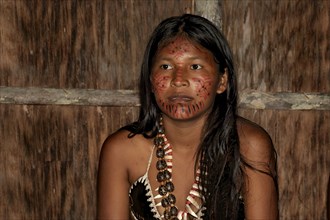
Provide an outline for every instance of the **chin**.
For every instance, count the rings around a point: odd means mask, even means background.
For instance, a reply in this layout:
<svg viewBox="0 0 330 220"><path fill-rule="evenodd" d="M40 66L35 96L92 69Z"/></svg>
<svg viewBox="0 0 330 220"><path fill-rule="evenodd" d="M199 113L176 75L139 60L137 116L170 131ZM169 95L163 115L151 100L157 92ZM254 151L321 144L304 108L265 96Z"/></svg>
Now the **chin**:
<svg viewBox="0 0 330 220"><path fill-rule="evenodd" d="M200 113L186 113L182 112L178 113L170 113L166 112L168 113L164 113L165 115L173 120L183 121L186 120L193 120L197 119L201 117L203 117L204 114Z"/></svg>

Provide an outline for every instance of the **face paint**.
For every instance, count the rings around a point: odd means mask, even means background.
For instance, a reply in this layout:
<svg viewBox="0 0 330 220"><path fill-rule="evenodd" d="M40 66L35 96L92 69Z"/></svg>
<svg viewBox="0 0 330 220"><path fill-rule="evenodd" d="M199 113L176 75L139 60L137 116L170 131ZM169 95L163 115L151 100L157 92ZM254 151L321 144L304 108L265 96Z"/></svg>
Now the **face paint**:
<svg viewBox="0 0 330 220"><path fill-rule="evenodd" d="M189 119L209 112L213 104L216 94L220 78L218 71L218 66L214 59L212 53L195 43L185 38L179 37L174 40L167 45L159 49L155 56L152 68L151 81L153 87L153 91L158 105L161 110L170 117L178 119Z"/></svg>
<svg viewBox="0 0 330 220"><path fill-rule="evenodd" d="M178 38L176 41L172 41L168 46L170 50L170 54L171 54L177 59L184 55L185 53L189 51L189 46L190 48L189 42L182 38Z"/></svg>
<svg viewBox="0 0 330 220"><path fill-rule="evenodd" d="M155 93L159 93L164 90L166 89L166 82L171 79L169 78L171 77L167 76L158 75L153 78L154 80L154 87L153 85L154 91Z"/></svg>
<svg viewBox="0 0 330 220"><path fill-rule="evenodd" d="M197 78L195 78L191 79L195 82L197 90L196 92L198 92L195 94L205 100L210 96L210 92L212 85L212 78L208 77L204 77L203 79Z"/></svg>

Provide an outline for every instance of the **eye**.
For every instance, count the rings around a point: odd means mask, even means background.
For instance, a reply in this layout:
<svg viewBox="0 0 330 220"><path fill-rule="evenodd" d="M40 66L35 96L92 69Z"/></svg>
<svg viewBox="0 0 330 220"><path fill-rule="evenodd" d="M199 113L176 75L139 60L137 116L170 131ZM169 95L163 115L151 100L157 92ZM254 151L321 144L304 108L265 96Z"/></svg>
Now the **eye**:
<svg viewBox="0 0 330 220"><path fill-rule="evenodd" d="M163 64L159 67L161 67L161 69L168 70L169 69L173 69L173 67L167 64Z"/></svg>
<svg viewBox="0 0 330 220"><path fill-rule="evenodd" d="M202 66L198 64L195 64L191 65L191 67L192 70L197 70L202 68Z"/></svg>

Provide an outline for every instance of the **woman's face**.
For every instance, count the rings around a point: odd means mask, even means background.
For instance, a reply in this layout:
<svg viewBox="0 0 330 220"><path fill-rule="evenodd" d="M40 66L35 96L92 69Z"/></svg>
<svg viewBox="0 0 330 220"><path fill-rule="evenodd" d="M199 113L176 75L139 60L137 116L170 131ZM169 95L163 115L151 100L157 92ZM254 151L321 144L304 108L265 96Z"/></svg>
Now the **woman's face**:
<svg viewBox="0 0 330 220"><path fill-rule="evenodd" d="M191 119L208 113L211 109L217 93L221 93L226 90L227 82L227 73L220 74L218 70L218 66L211 52L186 38L182 37L178 37L163 47L159 49L154 58L151 73L151 82L156 101L161 111L169 117L175 119Z"/></svg>

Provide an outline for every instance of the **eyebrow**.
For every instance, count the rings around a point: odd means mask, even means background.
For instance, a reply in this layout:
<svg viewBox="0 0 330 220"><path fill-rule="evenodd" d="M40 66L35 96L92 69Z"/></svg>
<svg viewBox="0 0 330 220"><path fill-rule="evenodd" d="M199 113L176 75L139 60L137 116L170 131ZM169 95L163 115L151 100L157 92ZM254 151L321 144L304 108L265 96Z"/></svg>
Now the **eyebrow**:
<svg viewBox="0 0 330 220"><path fill-rule="evenodd" d="M159 61L168 61L177 60L172 58L171 58L167 56L163 56L165 57L159 57L154 60L157 61L155 60ZM206 58L202 58L197 56L192 56L194 57L189 57L186 59L191 60L207 60Z"/></svg>

